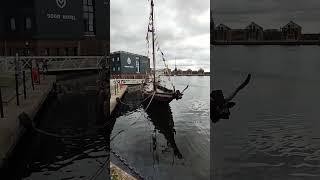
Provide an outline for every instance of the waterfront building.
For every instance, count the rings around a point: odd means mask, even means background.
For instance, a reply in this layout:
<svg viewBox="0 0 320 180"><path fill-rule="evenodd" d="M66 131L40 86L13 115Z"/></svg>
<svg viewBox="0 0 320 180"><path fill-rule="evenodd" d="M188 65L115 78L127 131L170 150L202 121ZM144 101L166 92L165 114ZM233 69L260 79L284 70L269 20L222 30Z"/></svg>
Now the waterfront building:
<svg viewBox="0 0 320 180"><path fill-rule="evenodd" d="M230 28L227 26L223 24L221 24L216 27L214 33L215 31L215 40L220 41L231 41L231 28Z"/></svg>
<svg viewBox="0 0 320 180"><path fill-rule="evenodd" d="M275 41L277 40L281 40L281 31L277 29L267 29L265 30L264 31L264 40L271 40L269 41L273 40Z"/></svg>
<svg viewBox="0 0 320 180"><path fill-rule="evenodd" d="M246 40L246 35L245 30L241 29L232 29L231 32L232 41L241 41Z"/></svg>
<svg viewBox="0 0 320 180"><path fill-rule="evenodd" d="M86 55L103 55L109 52L109 31L110 23L109 18L110 14L109 7L109 0L52 0L48 1L42 0L11 0L2 2L0 8L0 56L12 56L18 53L21 55L30 55L41 56L46 55L53 56Z"/></svg>
<svg viewBox="0 0 320 180"><path fill-rule="evenodd" d="M115 51L117 52L112 52L110 55L110 59L111 73L114 78L131 79L138 79L143 78L147 75L146 74L150 73L150 60L148 57L124 51Z"/></svg>
<svg viewBox="0 0 320 180"><path fill-rule="evenodd" d="M246 40L263 40L263 28L257 24L253 22L251 22L245 29L246 36Z"/></svg>
<svg viewBox="0 0 320 180"><path fill-rule="evenodd" d="M319 40L320 42L320 34L316 33L312 33L314 34L301 34L301 40Z"/></svg>
<svg viewBox="0 0 320 180"><path fill-rule="evenodd" d="M297 24L292 21L290 21L290 22L281 28L281 34L282 32L281 36L283 40L300 40L301 36L302 28L301 26Z"/></svg>

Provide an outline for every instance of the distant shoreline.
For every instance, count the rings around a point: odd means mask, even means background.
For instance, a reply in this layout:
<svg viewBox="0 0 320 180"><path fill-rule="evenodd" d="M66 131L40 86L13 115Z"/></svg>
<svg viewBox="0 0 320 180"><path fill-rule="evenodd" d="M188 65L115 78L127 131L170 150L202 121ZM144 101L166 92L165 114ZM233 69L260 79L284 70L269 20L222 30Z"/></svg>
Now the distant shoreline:
<svg viewBox="0 0 320 180"><path fill-rule="evenodd" d="M305 40L301 41L215 41L210 45L320 45L320 41L318 40Z"/></svg>
<svg viewBox="0 0 320 180"><path fill-rule="evenodd" d="M176 76L210 76L210 71L209 73L208 71L209 74L196 74L186 75L188 74L180 75L175 75ZM163 75L164 76L169 76L169 75ZM175 76L174 75L170 75L171 76Z"/></svg>

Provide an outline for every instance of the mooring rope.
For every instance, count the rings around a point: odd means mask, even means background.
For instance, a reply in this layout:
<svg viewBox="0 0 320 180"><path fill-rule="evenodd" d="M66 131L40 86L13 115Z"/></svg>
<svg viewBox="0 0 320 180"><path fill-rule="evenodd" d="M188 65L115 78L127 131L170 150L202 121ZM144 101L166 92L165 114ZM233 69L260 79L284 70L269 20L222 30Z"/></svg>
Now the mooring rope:
<svg viewBox="0 0 320 180"><path fill-rule="evenodd" d="M150 95L141 101L140 103L136 104L136 108L137 107L141 106L142 103L146 101L146 100L152 96L152 94L150 94ZM119 97L118 102L119 102L124 105L134 107L134 104L130 104L123 102Z"/></svg>
<svg viewBox="0 0 320 180"><path fill-rule="evenodd" d="M101 174L104 167L108 164L110 163L108 163L110 158L108 160L108 157L105 161L100 167L91 177L89 180L93 180L97 179L97 177Z"/></svg>
<svg viewBox="0 0 320 180"><path fill-rule="evenodd" d="M145 178L136 170L131 166L130 166L129 162L128 164L124 158L123 158L117 153L110 148L110 152L112 152L118 159L121 163L127 167L127 168L141 179L143 179L141 180L147 179ZM119 132L110 139L110 144L115 138L116 137L123 132L124 132L130 128L133 124L131 124L127 129L119 131ZM156 92L154 91L150 100L146 108L145 109L146 112L150 106L152 101L154 97ZM137 121L142 117L143 113L142 112L140 116L137 120ZM147 100L151 95L146 98Z"/></svg>
<svg viewBox="0 0 320 180"><path fill-rule="evenodd" d="M117 136L123 132L127 131L130 127L131 129L131 126L135 124L138 120L140 120L141 116L142 118L143 113L141 113L141 114L137 120L137 121L133 122L135 123L129 124L131 125L127 128L118 132L118 133L111 138L110 142L114 140L116 136ZM156 92L154 91L150 100L148 104L145 109L145 111L147 111L153 99ZM149 97L145 99L147 99L152 95L148 96Z"/></svg>
<svg viewBox="0 0 320 180"><path fill-rule="evenodd" d="M142 180L147 179L142 176L144 175L140 175L142 174L138 172L134 167L130 166L130 164L116 152L110 148L110 152L115 155L116 158L124 165L134 174Z"/></svg>
<svg viewBox="0 0 320 180"><path fill-rule="evenodd" d="M21 125L27 129L31 129L40 134L42 134L48 136L58 138L70 138L77 139L82 138L86 136L93 135L97 134L96 133L92 131L86 131L82 133L80 133L73 135L64 135L56 133L46 131L46 130L41 129L37 128L35 122L24 112L22 112L19 116L19 118ZM94 130L98 130L103 128L106 126L104 125L102 126L94 127Z"/></svg>

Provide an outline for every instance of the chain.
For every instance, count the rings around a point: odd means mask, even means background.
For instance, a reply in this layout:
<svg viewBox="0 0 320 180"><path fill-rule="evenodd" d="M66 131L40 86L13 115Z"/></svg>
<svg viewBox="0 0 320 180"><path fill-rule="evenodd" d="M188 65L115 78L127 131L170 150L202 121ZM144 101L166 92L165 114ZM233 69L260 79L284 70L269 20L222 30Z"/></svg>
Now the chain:
<svg viewBox="0 0 320 180"><path fill-rule="evenodd" d="M112 152L112 154L114 154L120 162L128 168L131 172L132 173L136 175L138 178L139 176L139 179L143 180L147 179L145 178L140 174L142 173L140 173L133 167L123 158L119 155L120 154L111 149L110 152Z"/></svg>

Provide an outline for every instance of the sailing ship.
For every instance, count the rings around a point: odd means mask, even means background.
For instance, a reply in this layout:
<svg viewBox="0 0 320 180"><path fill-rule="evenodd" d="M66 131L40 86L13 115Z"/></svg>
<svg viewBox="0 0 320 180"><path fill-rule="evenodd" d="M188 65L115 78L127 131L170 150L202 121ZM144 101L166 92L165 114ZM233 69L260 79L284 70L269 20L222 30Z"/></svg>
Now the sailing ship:
<svg viewBox="0 0 320 180"><path fill-rule="evenodd" d="M153 79L151 82L143 84L143 89L142 93L144 97L151 98L150 102L158 104L168 104L174 99L178 100L182 98L183 94L183 92L189 87L187 86L181 93L179 90L175 90L175 88L172 84L173 88L173 89L166 88L165 86L161 85L160 79L156 81L156 68L155 47L155 37L154 16L154 1L150 0L151 10L148 27L147 36L147 42L149 42L149 33L151 33L152 37L152 51L153 71ZM157 49L159 50L162 56L163 60L165 64L165 60L164 55L159 46L157 42L158 47ZM165 69L168 69L167 65Z"/></svg>

